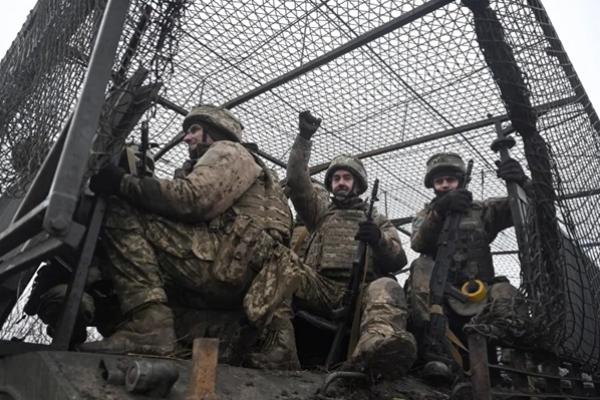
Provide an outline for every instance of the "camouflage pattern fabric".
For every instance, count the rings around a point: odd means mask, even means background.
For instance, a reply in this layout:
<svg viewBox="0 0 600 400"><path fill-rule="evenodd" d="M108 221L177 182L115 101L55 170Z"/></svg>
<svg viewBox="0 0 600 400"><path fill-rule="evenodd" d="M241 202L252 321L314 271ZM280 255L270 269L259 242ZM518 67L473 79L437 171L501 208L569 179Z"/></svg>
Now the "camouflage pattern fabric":
<svg viewBox="0 0 600 400"><path fill-rule="evenodd" d="M412 322L415 327L421 328L426 326L430 319L430 293L429 286L434 264L434 259L422 254L419 258L415 259L411 265L411 275L407 283L406 290L409 304L410 316ZM487 297L481 302L481 306L478 311L482 311L484 307L487 303L502 299L509 300L515 297L518 293L516 288L507 282L497 282L490 285L487 289Z"/></svg>
<svg viewBox="0 0 600 400"><path fill-rule="evenodd" d="M267 325L275 318L284 318L292 312L284 304L286 299L293 297L295 306L319 316L330 317L331 310L340 307L342 299L347 287L346 283L327 278L309 266L301 262L294 253L282 251L273 255L271 261L266 263L254 280L244 299L244 305L248 318L257 325ZM407 310L403 290L394 278L379 278L366 285L362 293L361 322L361 333L376 331L384 336L406 328Z"/></svg>
<svg viewBox="0 0 600 400"><path fill-rule="evenodd" d="M207 222L222 214L233 205L256 180L263 171L255 161L253 157L241 144L228 141L218 141L211 145L208 151L196 161L191 173L180 179L166 179L140 178L127 174L122 179L120 187L121 196L136 206L165 217L187 223Z"/></svg>
<svg viewBox="0 0 600 400"><path fill-rule="evenodd" d="M284 247L278 242L289 237L291 229L291 216L284 199L275 205L267 201L282 193L277 185L265 186L267 171L260 168L246 149L238 143L220 141L214 143L196 163L190 174L184 178L168 180L140 179L126 175L121 184L121 197L111 197L103 229L105 247L111 263L109 273L112 278L124 313L146 303L167 302L164 286L184 288L198 294L206 304L217 305L221 308L240 307L243 296L254 276L276 247ZM238 214L234 210L238 204L254 204L267 203L255 216L248 207L241 207L246 214ZM286 209L270 212L271 208L285 204Z"/></svg>
<svg viewBox="0 0 600 400"><path fill-rule="evenodd" d="M481 210L476 222L478 226L463 226L463 228L473 230L480 229L485 233L488 244L492 242L500 231L512 226L512 221L509 202L507 198L493 198L483 201L474 201L472 208L462 219L471 219L471 214L476 210ZM417 252L432 255L436 253L437 249L437 240L443 224L443 219L435 212L431 203L425 205L424 209L418 212L413 220L412 225L411 248Z"/></svg>
<svg viewBox="0 0 600 400"><path fill-rule="evenodd" d="M489 245L495 238L500 231L512 225L509 202L507 198L495 198L482 201L474 201L470 210L461 217L458 235L461 243L458 247L457 254L453 255L454 262L449 275L449 282L459 288L466 280L478 278L488 284L488 302L492 296L500 298L510 298L516 295L516 289L506 282L496 283L494 279L494 273L491 254ZM411 245L414 250L423 254L411 264L411 273L406 286L410 306L411 320L416 327L423 327L429 320L429 309L430 293L429 286L434 263L434 258L437 248L438 237L442 228L443 220L434 210L433 204L427 204L423 210L419 211L413 221ZM486 302L482 302L482 309Z"/></svg>
<svg viewBox="0 0 600 400"><path fill-rule="evenodd" d="M301 261L295 253L285 252L274 254L255 278L244 300L244 304L248 317L257 324L268 324L272 319L289 312L284 306L292 297L297 307L328 318L332 309L339 306L347 286L356 244L354 237L358 229L358 222L365 220L366 204L358 197L347 207L343 208L324 200L322 195L312 185L307 168L310 152L311 142L298 136L291 151L287 173L287 184L291 188L290 196L295 208L311 235L305 259ZM400 288L397 282L387 277L385 285L378 284L377 277L397 272L407 263L397 231L387 219L377 213L374 219L381 231L381 238L377 245L370 247L368 259L369 285L363 292L361 323L381 327L385 326L391 331L404 330L406 319L397 316L406 314L402 289L393 291L391 287Z"/></svg>

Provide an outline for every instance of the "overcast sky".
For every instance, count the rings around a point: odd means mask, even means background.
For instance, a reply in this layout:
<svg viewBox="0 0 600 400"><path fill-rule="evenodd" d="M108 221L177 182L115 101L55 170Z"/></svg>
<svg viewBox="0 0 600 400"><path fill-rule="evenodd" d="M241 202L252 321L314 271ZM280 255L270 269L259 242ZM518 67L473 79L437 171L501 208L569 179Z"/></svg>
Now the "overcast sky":
<svg viewBox="0 0 600 400"><path fill-rule="evenodd" d="M547 10L551 20L592 102L597 110L600 105L600 79L598 75L600 71L600 24L599 20L600 12L600 0L542 0ZM0 7L0 57L4 55L20 29L36 0L16 0L14 1L3 1Z"/></svg>

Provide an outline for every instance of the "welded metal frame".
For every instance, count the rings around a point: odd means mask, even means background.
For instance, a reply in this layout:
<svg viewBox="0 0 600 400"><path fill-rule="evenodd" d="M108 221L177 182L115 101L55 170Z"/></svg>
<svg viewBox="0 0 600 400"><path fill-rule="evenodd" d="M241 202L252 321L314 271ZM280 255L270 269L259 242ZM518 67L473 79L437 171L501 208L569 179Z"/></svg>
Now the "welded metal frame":
<svg viewBox="0 0 600 400"><path fill-rule="evenodd" d="M50 191L48 208L44 220L44 227L47 231L63 236L73 221L73 216L80 193L80 185L75 185L74 182L81 182L84 175L88 159L88 155L98 124L107 86L111 73L117 49L129 7L129 0L110 0L107 4L84 81L83 88L73 116Z"/></svg>
<svg viewBox="0 0 600 400"><path fill-rule="evenodd" d="M48 238L32 248L0 263L0 279L10 273L15 273L29 266L30 262L39 258L44 251L52 252L60 247L59 243L75 248L80 242L84 232L84 228L72 219L80 196L80 185L73 182L81 182L87 165L89 150L98 124L106 90L124 23L129 7L129 0L110 0L106 5L80 96L72 118L66 125L61 136L42 166L9 228L0 234L0 254L5 254L20 244L45 231L49 234ZM46 185L51 175L53 177L52 186Z"/></svg>
<svg viewBox="0 0 600 400"><path fill-rule="evenodd" d="M52 348L67 349L71 336L103 214L103 201L99 200L86 234L86 228L74 220L75 212L80 199L81 183L87 166L90 148L97 129L108 83L129 7L130 0L109 0L106 4L78 101L72 116L66 123L58 140L53 147L24 198L10 226L0 234L0 254L9 257L0 261L0 279L36 266L42 261L50 258L66 248L76 252L85 234L86 240L80 251L74 278L70 288L64 315L59 325L56 343ZM0 355L39 349L31 346L6 346L0 342ZM21 245L19 252L14 250Z"/></svg>

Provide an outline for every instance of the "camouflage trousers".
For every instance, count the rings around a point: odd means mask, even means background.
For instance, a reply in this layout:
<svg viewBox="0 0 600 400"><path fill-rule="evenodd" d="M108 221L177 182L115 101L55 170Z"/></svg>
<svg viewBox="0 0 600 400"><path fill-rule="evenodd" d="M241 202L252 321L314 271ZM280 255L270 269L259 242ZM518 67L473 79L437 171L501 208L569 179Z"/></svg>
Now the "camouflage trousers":
<svg viewBox="0 0 600 400"><path fill-rule="evenodd" d="M434 265L434 260L430 257L423 255L414 260L411 266L411 273L406 285L407 296L409 302L410 318L412 323L417 329L425 327L430 319L430 281ZM452 309L459 315L467 317L474 315L481 311L487 303L498 302L505 302L509 303L518 294L517 289L508 282L498 282L489 286L487 293L487 298L478 305L471 306L470 304L461 305L458 301L452 303L456 306ZM503 312L507 314L512 311L507 307Z"/></svg>
<svg viewBox="0 0 600 400"><path fill-rule="evenodd" d="M278 261L267 263L254 280L244 300L244 304L248 318L258 324L268 324L274 318L281 318L283 313L289 313L289 307L282 306L292 299L298 309L305 310L320 316L329 316L331 311L340 306L347 284L324 276L299 260L295 253L289 252L273 259ZM407 308L403 290L396 280L391 278L379 278L366 285L363 291L361 306L361 333L369 332L387 335L406 330Z"/></svg>
<svg viewBox="0 0 600 400"><path fill-rule="evenodd" d="M158 302L164 303L168 302L166 287L170 289L169 293L186 292L196 299L192 307L202 304L212 308L241 309L243 297L254 277L273 248L283 247L262 230L253 228L251 219L239 219L230 229L223 232L206 224L187 224L137 209L125 201L113 196L110 201L103 227L103 243L110 261L108 273L113 282L123 313L128 312L145 303ZM256 233L248 242L247 254L241 256L241 260L251 260L247 263L240 263L240 257L230 254L232 250L230 243L239 243L246 240L242 237L250 231Z"/></svg>

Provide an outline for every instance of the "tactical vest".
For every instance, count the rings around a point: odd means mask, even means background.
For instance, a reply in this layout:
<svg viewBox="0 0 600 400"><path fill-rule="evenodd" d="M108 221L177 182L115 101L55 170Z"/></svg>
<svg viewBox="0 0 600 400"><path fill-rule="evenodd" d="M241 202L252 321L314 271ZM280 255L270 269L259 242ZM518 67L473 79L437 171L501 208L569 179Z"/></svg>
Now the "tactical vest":
<svg viewBox="0 0 600 400"><path fill-rule="evenodd" d="M259 176L246 192L227 210L206 224L199 224L194 227L194 239L191 245L192 250L197 258L212 263L211 271L214 279L228 285L232 293L244 290L269 257L275 247L289 244L292 226L292 215L282 190L271 175L269 169L263 168Z"/></svg>
<svg viewBox="0 0 600 400"><path fill-rule="evenodd" d="M232 207L236 215L244 215L251 218L263 229L274 235L281 235L281 242L288 245L291 237L292 221L292 215L283 192L281 188L272 176L268 176L269 172L263 169L259 177L255 182Z"/></svg>
<svg viewBox="0 0 600 400"><path fill-rule="evenodd" d="M358 223L367 219L364 209L341 209L332 204L311 236L306 254L305 263L313 267L322 275L338 281L346 281L350 278L357 242L354 238L358 230ZM372 262L370 259L368 263L367 281L371 281L374 276L372 269Z"/></svg>
<svg viewBox="0 0 600 400"><path fill-rule="evenodd" d="M476 278L488 283L492 281L494 277L494 270L492 257L489 244L489 236L485 229L483 218L484 210L480 202L474 202L466 215L462 216L457 234L457 245L455 254L453 256L453 262L451 271L453 283L459 285L468 280Z"/></svg>

